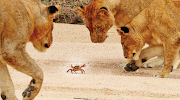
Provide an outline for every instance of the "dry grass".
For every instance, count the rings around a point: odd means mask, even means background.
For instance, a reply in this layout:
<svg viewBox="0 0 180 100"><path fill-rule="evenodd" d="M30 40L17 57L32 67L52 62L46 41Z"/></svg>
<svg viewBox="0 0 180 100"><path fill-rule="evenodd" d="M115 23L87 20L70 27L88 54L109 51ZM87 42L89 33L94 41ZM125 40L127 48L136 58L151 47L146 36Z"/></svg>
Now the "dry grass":
<svg viewBox="0 0 180 100"><path fill-rule="evenodd" d="M82 6L89 4L92 0L41 0L42 2L43 3L47 5L57 5L55 4L61 5L61 11L60 9L59 14L56 15L55 20L56 23L62 23L77 24L84 24L84 22L78 14L78 12L76 10L77 7Z"/></svg>

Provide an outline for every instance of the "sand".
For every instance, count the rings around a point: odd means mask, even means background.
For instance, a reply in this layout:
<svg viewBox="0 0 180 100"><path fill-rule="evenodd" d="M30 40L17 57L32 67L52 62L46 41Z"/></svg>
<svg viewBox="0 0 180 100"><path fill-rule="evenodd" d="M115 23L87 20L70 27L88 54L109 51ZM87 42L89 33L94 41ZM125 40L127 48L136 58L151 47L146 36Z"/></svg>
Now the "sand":
<svg viewBox="0 0 180 100"><path fill-rule="evenodd" d="M120 41L120 37L116 31L116 27L114 25L108 32L108 36L107 40L103 43L98 43L96 44L91 42L89 32L87 28L83 25L58 24L54 24L53 36L54 40L52 45L45 53L41 53L34 49L31 43L28 43L27 50L30 55L38 64L42 68L44 72L44 79L42 87L40 92L34 100L180 100L180 70L179 68L175 70L170 74L169 78L155 78L151 75L162 70L161 67L151 68L143 68L139 69L139 72L123 72L121 68L118 68L119 64L125 63L126 61L123 56L123 52ZM19 100L22 100L22 93L29 83L32 77L30 77L9 67L8 67L13 81L14 83L16 95ZM85 70L85 74L78 72L73 74L70 72L67 73L67 70L71 68L71 63L73 66L86 64L86 67L81 68Z"/></svg>

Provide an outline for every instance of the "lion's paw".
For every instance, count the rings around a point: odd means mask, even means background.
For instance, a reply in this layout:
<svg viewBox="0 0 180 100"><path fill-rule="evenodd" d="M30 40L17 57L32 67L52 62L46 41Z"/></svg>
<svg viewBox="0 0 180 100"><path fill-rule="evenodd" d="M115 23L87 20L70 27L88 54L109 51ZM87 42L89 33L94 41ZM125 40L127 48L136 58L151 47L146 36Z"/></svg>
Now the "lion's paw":
<svg viewBox="0 0 180 100"><path fill-rule="evenodd" d="M118 67L123 69L123 71L128 72L132 71L133 72L138 70L140 68L134 64L136 63L128 64L124 64L126 63L119 65L120 66Z"/></svg>
<svg viewBox="0 0 180 100"><path fill-rule="evenodd" d="M122 63L124 64L120 64L118 67L124 70L125 66L126 68L126 63Z"/></svg>
<svg viewBox="0 0 180 100"><path fill-rule="evenodd" d="M152 66L147 63L143 63L141 67L146 68L153 68L155 66Z"/></svg>
<svg viewBox="0 0 180 100"><path fill-rule="evenodd" d="M5 95L1 95L1 98L4 100L6 100L6 96Z"/></svg>
<svg viewBox="0 0 180 100"><path fill-rule="evenodd" d="M24 93L23 91L22 95L24 99L27 98L31 98L29 97L33 94L32 93L35 89L34 84L35 86L35 79L32 79L28 88L24 90Z"/></svg>
<svg viewBox="0 0 180 100"><path fill-rule="evenodd" d="M153 73L153 77L162 78L167 78L168 76L168 74L163 74L162 72L158 72L154 74Z"/></svg>
<svg viewBox="0 0 180 100"><path fill-rule="evenodd" d="M147 68L148 64L147 63L143 63L141 67L143 68Z"/></svg>
<svg viewBox="0 0 180 100"><path fill-rule="evenodd" d="M30 86L29 88L25 89L25 90L22 94L22 95L25 99L26 96L29 97L31 96L31 92L34 91L34 86Z"/></svg>

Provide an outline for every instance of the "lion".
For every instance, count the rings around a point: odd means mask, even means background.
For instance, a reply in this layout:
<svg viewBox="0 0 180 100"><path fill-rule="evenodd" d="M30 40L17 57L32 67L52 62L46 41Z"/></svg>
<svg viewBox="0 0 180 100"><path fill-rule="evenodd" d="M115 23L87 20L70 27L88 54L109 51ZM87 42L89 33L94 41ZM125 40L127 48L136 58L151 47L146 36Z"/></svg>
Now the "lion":
<svg viewBox="0 0 180 100"><path fill-rule="evenodd" d="M89 5L83 6L77 8L78 13L83 17L81 18L85 18L85 23L90 32L91 40L94 43L100 43L104 42L107 37L107 33L110 28L115 24L118 27L122 27L126 25L129 22L138 14L144 9L151 4L153 0L93 0ZM141 66L148 66L153 67L161 65L163 62L162 56L158 56L158 58L153 60L151 63L147 61L144 65L140 64L138 65ZM121 64L120 66L125 67L127 63L131 63L129 59L125 64ZM177 4L175 5L179 5L180 4L174 1L176 1L178 0L171 0ZM151 55L146 55L149 56ZM148 56L147 58L149 58ZM140 58L139 60L141 60ZM176 68L175 66L174 68Z"/></svg>
<svg viewBox="0 0 180 100"><path fill-rule="evenodd" d="M139 59L137 60L128 59L127 63L123 64L125 65L121 64L120 67L122 67L124 71L135 71L139 69L141 67L147 68L151 68L153 67L162 65L161 68L162 67L164 66L162 64L164 63L164 53L163 46L161 45L150 45L150 46L143 49L142 50L139 56ZM173 69L177 69L179 65L180 61L180 56L178 55L174 61L173 64ZM123 45L124 51L125 51L124 54L126 59L127 57L128 49ZM123 40L122 39L122 43L125 43ZM135 67L137 69L134 69ZM153 58L156 57L158 58ZM126 38L125 42L126 40L127 40ZM128 44L125 44L127 45L128 45ZM134 68L132 68L133 66ZM126 42L127 43L129 42Z"/></svg>
<svg viewBox="0 0 180 100"><path fill-rule="evenodd" d="M140 12L150 4L154 0L93 0L91 3L85 6L78 7L77 10L79 14L83 18L85 18L85 23L90 32L91 40L94 43L100 43L104 42L107 37L107 35L106 37L108 31L114 24L118 27L121 27L125 25L126 24Z"/></svg>
<svg viewBox="0 0 180 100"><path fill-rule="evenodd" d="M29 41L33 44L34 48L41 52L43 52L51 46L53 39L52 41L53 20L55 13L57 13L59 9L59 6L46 6L42 4L39 0L0 0L0 7L1 5L0 12L0 20L1 18L0 25L0 41L1 39L0 46L0 77L1 75L0 88L1 98L4 100L18 100L15 94L14 86L7 68L7 65L9 65L16 70L28 75L32 77L32 79L30 83L23 93L23 100L33 100L39 92L41 88L43 80L43 72L41 68L36 63L28 54L26 50L26 45Z"/></svg>
<svg viewBox="0 0 180 100"><path fill-rule="evenodd" d="M153 45L160 45L163 47L164 63L164 67L162 71L153 75L156 77L168 77L173 67L173 63L179 58L180 36L179 30L180 28L180 23L179 19L180 13L179 14L180 6L170 0L154 0L150 5L141 12L135 17L126 25L120 29L118 29L118 31L121 36L121 43L123 46L124 55L129 59L138 60L141 53L142 48L145 44L146 43Z"/></svg>

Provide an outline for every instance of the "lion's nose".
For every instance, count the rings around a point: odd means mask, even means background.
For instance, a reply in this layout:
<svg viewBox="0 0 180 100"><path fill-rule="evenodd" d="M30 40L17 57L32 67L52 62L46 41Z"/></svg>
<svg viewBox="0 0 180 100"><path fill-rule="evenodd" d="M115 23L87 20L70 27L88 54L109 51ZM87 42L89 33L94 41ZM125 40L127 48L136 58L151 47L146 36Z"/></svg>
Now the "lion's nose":
<svg viewBox="0 0 180 100"><path fill-rule="evenodd" d="M133 53L133 57L135 54L136 53Z"/></svg>
<svg viewBox="0 0 180 100"><path fill-rule="evenodd" d="M106 35L106 39L107 38L110 36Z"/></svg>
<svg viewBox="0 0 180 100"><path fill-rule="evenodd" d="M56 19L53 19L53 22L56 22Z"/></svg>
<svg viewBox="0 0 180 100"><path fill-rule="evenodd" d="M44 46L44 47L49 48L51 46L46 43Z"/></svg>

